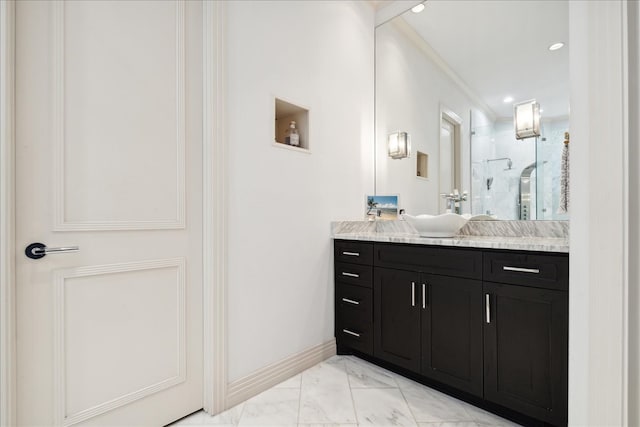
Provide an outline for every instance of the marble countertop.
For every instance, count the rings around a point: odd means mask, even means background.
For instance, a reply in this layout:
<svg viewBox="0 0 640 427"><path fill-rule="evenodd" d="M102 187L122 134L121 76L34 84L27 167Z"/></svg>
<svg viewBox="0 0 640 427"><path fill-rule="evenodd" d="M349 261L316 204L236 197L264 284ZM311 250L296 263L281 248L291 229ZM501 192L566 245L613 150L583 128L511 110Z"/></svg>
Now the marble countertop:
<svg viewBox="0 0 640 427"><path fill-rule="evenodd" d="M415 234L387 232L367 232L339 233L332 234L332 238L337 239L382 242L384 242L448 246L516 250L569 253L569 243L567 238L531 237L511 237L489 236L471 236L463 235L450 238L437 238L421 237Z"/></svg>
<svg viewBox="0 0 640 427"><path fill-rule="evenodd" d="M333 221L331 225L331 237L335 239L432 245L514 250L569 253L569 224L565 221L469 221L453 238L438 238L420 237L412 226L405 221Z"/></svg>

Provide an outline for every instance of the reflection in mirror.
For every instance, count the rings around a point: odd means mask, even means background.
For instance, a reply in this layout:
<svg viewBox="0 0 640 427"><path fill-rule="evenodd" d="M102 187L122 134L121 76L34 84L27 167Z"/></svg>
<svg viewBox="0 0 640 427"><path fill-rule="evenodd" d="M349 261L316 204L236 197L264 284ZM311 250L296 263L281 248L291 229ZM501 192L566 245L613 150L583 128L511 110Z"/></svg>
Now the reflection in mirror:
<svg viewBox="0 0 640 427"><path fill-rule="evenodd" d="M439 205L439 213L445 213L448 207L447 201L443 195L453 194L456 190L461 188L460 163L461 129L462 121L460 117L452 111L446 109L441 112L440 121L439 167L439 192L440 196Z"/></svg>
<svg viewBox="0 0 640 427"><path fill-rule="evenodd" d="M569 92L568 46L550 51L551 44L568 41L568 1L497 1L429 0L421 13L406 12L376 28L376 194L399 194L405 210L412 214L435 214L444 212L447 203L440 194L467 191L471 194L461 207L463 213L495 215L498 219L568 219L568 215L560 211L562 158L564 135L569 129ZM541 105L541 136L516 141L514 125L514 104L534 99ZM393 159L388 156L386 136L399 129L408 133L412 142L411 158Z"/></svg>

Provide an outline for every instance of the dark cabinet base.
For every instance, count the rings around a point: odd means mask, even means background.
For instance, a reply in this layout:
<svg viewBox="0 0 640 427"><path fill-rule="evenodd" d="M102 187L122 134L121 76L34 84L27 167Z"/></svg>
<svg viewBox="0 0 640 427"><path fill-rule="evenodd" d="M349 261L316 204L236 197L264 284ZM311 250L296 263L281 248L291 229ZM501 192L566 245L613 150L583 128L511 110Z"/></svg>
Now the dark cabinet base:
<svg viewBox="0 0 640 427"><path fill-rule="evenodd" d="M465 402L526 427L556 427L553 425L527 416L507 408L482 399L472 394L464 392L460 390L421 375L365 353L360 352L349 347L337 345L337 355L346 355L358 357L390 371L408 378L433 389L441 392Z"/></svg>
<svg viewBox="0 0 640 427"><path fill-rule="evenodd" d="M568 255L557 254L479 249L463 249L403 244L335 241L336 333L338 354L352 354L525 426L567 426L568 376Z"/></svg>
<svg viewBox="0 0 640 427"><path fill-rule="evenodd" d="M493 317L484 326L484 398L495 403L505 405L557 425L567 425L568 392L566 381L558 381L554 379L566 377L568 358L568 297L566 293L550 290L484 282L484 290L492 307Z"/></svg>

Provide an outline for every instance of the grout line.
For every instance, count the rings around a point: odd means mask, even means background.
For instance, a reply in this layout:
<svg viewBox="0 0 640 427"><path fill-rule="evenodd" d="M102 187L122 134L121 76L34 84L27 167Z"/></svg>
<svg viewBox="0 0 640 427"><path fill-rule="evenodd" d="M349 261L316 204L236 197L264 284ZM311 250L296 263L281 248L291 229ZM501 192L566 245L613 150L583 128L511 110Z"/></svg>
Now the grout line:
<svg viewBox="0 0 640 427"><path fill-rule="evenodd" d="M299 387L298 408L297 414L296 425L299 426L300 424L301 401L302 390L303 376L303 375L306 371L311 368L309 368L299 374L300 378ZM319 363L323 363L325 362L321 362Z"/></svg>
<svg viewBox="0 0 640 427"><path fill-rule="evenodd" d="M241 420L245 410L247 401L245 401L241 403L243 405L238 418L237 420L238 421L233 423L236 427L240 425Z"/></svg>
<svg viewBox="0 0 640 427"><path fill-rule="evenodd" d="M355 401L353 395L353 389L352 389L348 371L347 366L347 358L343 357L344 368L348 383L349 393L351 397L352 404L353 410L355 416L356 424L358 427L360 425L358 417L358 413L356 407Z"/></svg>
<svg viewBox="0 0 640 427"><path fill-rule="evenodd" d="M399 383L398 382L394 377L393 379L395 380L398 385L398 389L402 397L406 404L409 411L413 418L417 426L419 422L416 417L413 411L410 406L402 388L401 388Z"/></svg>

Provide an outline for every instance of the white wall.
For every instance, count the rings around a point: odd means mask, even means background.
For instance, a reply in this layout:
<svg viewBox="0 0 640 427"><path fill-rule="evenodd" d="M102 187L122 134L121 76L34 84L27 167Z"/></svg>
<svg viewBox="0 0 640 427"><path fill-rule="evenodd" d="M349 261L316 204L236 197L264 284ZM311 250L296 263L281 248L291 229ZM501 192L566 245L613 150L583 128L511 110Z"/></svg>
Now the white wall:
<svg viewBox="0 0 640 427"><path fill-rule="evenodd" d="M262 367L333 338L332 250L329 235L329 221L340 219L361 219L364 214L364 194L373 192L373 134L374 12L368 2L352 1L227 1L227 128L229 151L228 342L229 380L234 381ZM273 147L275 96L308 108L311 155Z"/></svg>
<svg viewBox="0 0 640 427"><path fill-rule="evenodd" d="M471 191L470 174L469 122L471 109L478 108L463 91L425 52L419 43L430 49L423 40L416 42L415 37L410 37L411 31L400 17L395 20L377 28L376 39L376 194L400 194L400 207L412 214L438 214L439 200L439 167L440 109L443 105L454 112L462 119L461 140L462 190ZM412 158L390 159L387 153L387 135L398 130L408 132L412 140ZM416 177L416 151L429 154L428 179ZM463 204L463 212L469 213L469 201Z"/></svg>
<svg viewBox="0 0 640 427"><path fill-rule="evenodd" d="M629 415L628 426L640 426L640 225L637 220L640 216L640 124L637 119L640 115L640 2L629 2L629 69L630 87L629 96L630 118L636 118L630 120L629 153L630 220L629 241L630 248L629 259L629 366Z"/></svg>
<svg viewBox="0 0 640 427"><path fill-rule="evenodd" d="M626 300L625 295L626 242L628 230L625 221L637 222L637 218L628 218L626 208L629 194L626 185L625 128L627 124L622 99L627 89L623 79L623 1L594 1L569 1L570 19L571 142L571 198L569 336L569 426L625 426L625 335Z"/></svg>

